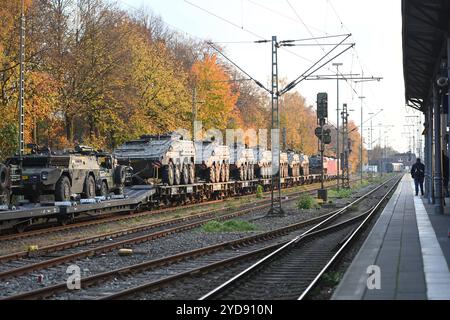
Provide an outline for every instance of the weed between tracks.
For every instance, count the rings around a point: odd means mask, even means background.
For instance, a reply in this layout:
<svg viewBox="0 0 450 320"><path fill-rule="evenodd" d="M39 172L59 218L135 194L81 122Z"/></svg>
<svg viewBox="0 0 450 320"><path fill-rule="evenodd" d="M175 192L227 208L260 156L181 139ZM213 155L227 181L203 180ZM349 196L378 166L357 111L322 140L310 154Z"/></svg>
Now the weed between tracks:
<svg viewBox="0 0 450 320"><path fill-rule="evenodd" d="M302 195L298 201L297 204L298 209L302 209L306 210L311 209L315 209L320 208L320 206L315 198L309 195Z"/></svg>

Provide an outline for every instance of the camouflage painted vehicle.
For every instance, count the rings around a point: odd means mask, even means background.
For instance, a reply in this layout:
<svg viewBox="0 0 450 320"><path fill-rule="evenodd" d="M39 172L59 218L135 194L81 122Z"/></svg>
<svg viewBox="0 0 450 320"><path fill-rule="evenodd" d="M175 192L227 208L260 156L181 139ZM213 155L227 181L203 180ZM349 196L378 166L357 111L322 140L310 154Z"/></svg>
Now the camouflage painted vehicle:
<svg viewBox="0 0 450 320"><path fill-rule="evenodd" d="M10 202L11 188L10 169L9 167L5 165L0 163L0 205L4 206L4 204L8 206Z"/></svg>
<svg viewBox="0 0 450 320"><path fill-rule="evenodd" d="M288 175L291 177L298 177L302 174L300 168L301 164L300 155L294 151L290 149L287 153L288 159Z"/></svg>
<svg viewBox="0 0 450 320"><path fill-rule="evenodd" d="M261 148L258 146L257 148L253 149L255 161L255 176L258 178L262 179L266 179L270 178L272 174L271 170L272 156L272 151Z"/></svg>
<svg viewBox="0 0 450 320"><path fill-rule="evenodd" d="M34 203L38 202L41 195L54 195L56 201L69 201L72 197L77 196L87 199L93 198L98 194L104 193L106 190L103 185L106 180L107 192L110 188L122 190L126 177L126 168L122 166L116 166L112 165L110 169L102 168L93 149L89 147L78 146L74 152L70 153L65 153L57 155L49 152L32 154L23 156L21 160L16 156L8 160L10 166L17 168L16 172L20 179L13 179L12 192L16 195L22 195L27 199ZM113 171L121 173L120 179L116 179L114 184L108 185L109 177Z"/></svg>
<svg viewBox="0 0 450 320"><path fill-rule="evenodd" d="M137 140L129 141L118 148L114 151L114 155L121 165L131 166L133 169L133 178L138 183L157 183L161 182L167 185L182 185L195 183L195 147L193 141L183 140L182 136L176 133L164 135L146 135Z"/></svg>
<svg viewBox="0 0 450 320"><path fill-rule="evenodd" d="M214 142L208 141L204 141L202 142L195 142L196 154L196 167L197 177L205 181L212 183L225 182L229 181L230 175L230 150L228 146L220 145Z"/></svg>
<svg viewBox="0 0 450 320"><path fill-rule="evenodd" d="M117 159L113 155L106 153L98 153L96 155L98 164L100 165L99 177L96 181L96 192L97 196L108 196L111 192L117 195L123 194L123 190L125 185L131 185L132 181L132 168L128 166L119 165Z"/></svg>
<svg viewBox="0 0 450 320"><path fill-rule="evenodd" d="M245 146L241 144L235 144L231 151L231 160L230 171L232 176L237 180L242 181L246 181L255 179L255 165L256 161L253 149L250 149Z"/></svg>

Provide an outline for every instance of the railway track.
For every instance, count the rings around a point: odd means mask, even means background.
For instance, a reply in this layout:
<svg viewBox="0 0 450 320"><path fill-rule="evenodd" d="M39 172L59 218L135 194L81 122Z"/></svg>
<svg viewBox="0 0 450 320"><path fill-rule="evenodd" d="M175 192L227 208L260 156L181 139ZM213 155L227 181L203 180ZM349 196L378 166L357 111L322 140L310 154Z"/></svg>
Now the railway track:
<svg viewBox="0 0 450 320"><path fill-rule="evenodd" d="M201 297L201 300L214 299L250 299L254 300L267 299L279 299L283 300L304 299L310 292L333 263L337 261L344 251L349 247L351 243L363 229L397 185L400 180L398 180L380 200L370 209L359 215L324 228L320 227L322 223L292 240L249 267L245 270Z"/></svg>
<svg viewBox="0 0 450 320"><path fill-rule="evenodd" d="M383 185L344 208L320 217L254 236L249 237L187 252L127 267L96 275L83 279L83 294L77 298L84 299L113 299L122 298L146 290L154 290L190 276L230 265L257 258L274 250L287 243L293 232L301 230L313 224L317 224L313 229L322 226L339 217L344 213L351 211L352 207L368 197L384 186ZM128 289L108 294L108 289L98 289L94 285L106 282L113 277L132 277L134 283L145 283ZM30 299L45 298L60 292L65 292L67 288L65 282L53 286L10 297L7 299ZM166 277L161 277L161 270L153 270L158 267L173 265L174 271L165 271L174 273Z"/></svg>
<svg viewBox="0 0 450 320"><path fill-rule="evenodd" d="M185 217L173 219L155 223L150 223L126 229L59 243L41 248L33 252L26 251L22 251L0 256L0 281L32 272L37 270L44 269L91 256L97 255L117 249L129 247L129 246L165 237L169 235L194 229L214 220L224 221L249 214L254 211L264 209L270 207L270 200L260 200L258 204L252 204L247 208L227 213L226 210L220 209L205 212ZM313 192L313 190L300 191L289 195L289 202L295 201L302 194L306 192Z"/></svg>
<svg viewBox="0 0 450 320"><path fill-rule="evenodd" d="M0 236L0 243L2 242L29 238L65 231L71 231L83 228L101 225L106 223L126 221L133 219L156 215L161 215L180 210L202 207L207 207L216 204L225 202L227 200L215 200L189 205L179 206L130 214L117 216L117 215L102 217L97 216L93 219L90 219L86 221L77 222L65 225L55 226L53 224L47 225L35 226L36 229L25 232L7 234ZM320 183L316 183L304 186L302 190L294 192L290 194L286 194L286 196L296 195L300 192L311 192L319 189ZM334 182L328 182L324 185L329 188L334 186ZM254 194L250 195L240 196L240 199L254 197ZM266 199L253 202L255 203L267 201ZM265 192L264 195L270 194L269 192ZM294 187L290 189L300 188L298 187Z"/></svg>

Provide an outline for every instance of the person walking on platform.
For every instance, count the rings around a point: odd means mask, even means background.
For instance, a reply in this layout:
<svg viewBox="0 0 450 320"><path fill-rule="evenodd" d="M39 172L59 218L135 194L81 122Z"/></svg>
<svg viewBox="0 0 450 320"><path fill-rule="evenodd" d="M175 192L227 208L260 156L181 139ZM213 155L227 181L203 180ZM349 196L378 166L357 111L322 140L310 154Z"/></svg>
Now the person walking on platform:
<svg viewBox="0 0 450 320"><path fill-rule="evenodd" d="M419 158L418 157L416 163L412 166L411 173L413 180L414 178L415 186L415 193L417 197L419 193L419 185L422 196L424 196L424 185L425 169L425 165L421 163L421 159Z"/></svg>

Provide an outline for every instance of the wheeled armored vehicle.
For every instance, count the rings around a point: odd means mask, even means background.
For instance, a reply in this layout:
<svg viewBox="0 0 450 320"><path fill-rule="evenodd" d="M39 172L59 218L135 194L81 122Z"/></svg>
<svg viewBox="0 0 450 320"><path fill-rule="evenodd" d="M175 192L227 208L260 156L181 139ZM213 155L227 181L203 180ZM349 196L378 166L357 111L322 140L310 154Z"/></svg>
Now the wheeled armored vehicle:
<svg viewBox="0 0 450 320"><path fill-rule="evenodd" d="M195 142L196 156L196 167L197 177L204 181L213 183L224 182L228 182L230 177L230 150L228 146L220 145L213 141L204 141L200 142Z"/></svg>
<svg viewBox="0 0 450 320"><path fill-rule="evenodd" d="M140 139L126 142L114 151L114 155L117 159L119 164L133 167L133 177L137 184L147 183L154 184L161 182L167 185L182 185L195 183L195 147L193 141L183 140L182 136L176 133L164 135L145 135L140 137Z"/></svg>
<svg viewBox="0 0 450 320"><path fill-rule="evenodd" d="M12 177L12 194L24 196L28 200L35 203L38 202L41 195L54 195L55 201L68 201L79 196L86 199L94 198L97 195L107 195L111 190L118 194L122 193L127 177L127 168L124 166L119 166L112 156L104 154L101 161L105 163L99 163L98 154L89 147L77 146L74 152L57 154L49 152L29 154L22 157L15 157L8 159L7 163L15 174Z"/></svg>
<svg viewBox="0 0 450 320"><path fill-rule="evenodd" d="M271 170L272 156L272 152L269 150L267 150L258 146L257 148L253 149L254 153L255 163L255 174L257 178L266 179L270 178L272 174Z"/></svg>

